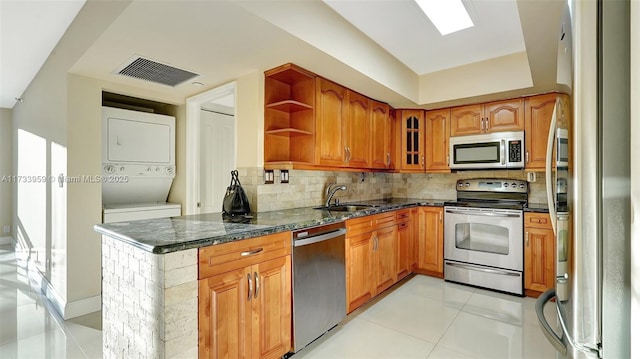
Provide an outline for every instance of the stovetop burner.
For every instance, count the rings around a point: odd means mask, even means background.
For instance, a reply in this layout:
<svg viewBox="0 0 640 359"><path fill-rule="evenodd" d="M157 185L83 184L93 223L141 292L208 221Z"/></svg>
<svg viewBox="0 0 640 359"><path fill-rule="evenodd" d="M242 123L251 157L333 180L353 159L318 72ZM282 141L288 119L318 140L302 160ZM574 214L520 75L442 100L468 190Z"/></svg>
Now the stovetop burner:
<svg viewBox="0 0 640 359"><path fill-rule="evenodd" d="M458 180L456 184L457 194L457 201L445 202L445 205L450 206L499 209L508 209L521 210L526 207L528 196L528 183L522 180L481 178L479 179L472 179Z"/></svg>
<svg viewBox="0 0 640 359"><path fill-rule="evenodd" d="M514 201L498 201L476 200L478 201L470 200L463 201L455 201L445 202L444 205L447 206L465 207L474 208L505 209L518 210L523 210L526 205L526 201L524 202Z"/></svg>

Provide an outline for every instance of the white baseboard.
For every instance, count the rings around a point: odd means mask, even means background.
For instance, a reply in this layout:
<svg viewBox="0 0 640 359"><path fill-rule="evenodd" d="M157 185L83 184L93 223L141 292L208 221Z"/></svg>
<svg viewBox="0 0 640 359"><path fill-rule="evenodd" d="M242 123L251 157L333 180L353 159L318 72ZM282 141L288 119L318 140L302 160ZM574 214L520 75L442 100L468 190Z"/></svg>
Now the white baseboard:
<svg viewBox="0 0 640 359"><path fill-rule="evenodd" d="M0 237L0 245L14 244L15 243L13 238L10 236L6 236L4 237Z"/></svg>
<svg viewBox="0 0 640 359"><path fill-rule="evenodd" d="M44 275L38 270L33 262L29 261L27 265L29 278L32 286L37 290L41 291L43 295L47 298L51 305L64 320L70 319L101 310L101 295L86 298L70 302L66 302L55 289Z"/></svg>

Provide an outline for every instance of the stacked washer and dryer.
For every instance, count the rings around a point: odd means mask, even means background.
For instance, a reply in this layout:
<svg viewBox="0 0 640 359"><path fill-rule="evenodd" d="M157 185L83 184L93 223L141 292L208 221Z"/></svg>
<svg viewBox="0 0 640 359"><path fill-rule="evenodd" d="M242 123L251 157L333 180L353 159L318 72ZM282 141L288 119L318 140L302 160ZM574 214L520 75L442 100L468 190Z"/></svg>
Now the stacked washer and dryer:
<svg viewBox="0 0 640 359"><path fill-rule="evenodd" d="M109 107L102 107L102 130L103 134L102 157L102 188L103 222L107 223L177 216L181 216L181 206L177 204L167 203L168 194L175 176L175 118L170 116Z"/></svg>

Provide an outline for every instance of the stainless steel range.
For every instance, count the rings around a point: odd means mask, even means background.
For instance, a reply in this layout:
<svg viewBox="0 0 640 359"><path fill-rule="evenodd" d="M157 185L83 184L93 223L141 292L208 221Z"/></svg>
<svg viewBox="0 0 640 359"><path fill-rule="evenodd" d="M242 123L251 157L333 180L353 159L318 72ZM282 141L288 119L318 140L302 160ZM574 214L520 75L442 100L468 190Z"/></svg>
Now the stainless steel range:
<svg viewBox="0 0 640 359"><path fill-rule="evenodd" d="M502 179L468 179L457 181L457 202L445 202L444 227L444 275L446 280L520 295L524 295L523 280L523 210L527 202L528 186L527 181Z"/></svg>

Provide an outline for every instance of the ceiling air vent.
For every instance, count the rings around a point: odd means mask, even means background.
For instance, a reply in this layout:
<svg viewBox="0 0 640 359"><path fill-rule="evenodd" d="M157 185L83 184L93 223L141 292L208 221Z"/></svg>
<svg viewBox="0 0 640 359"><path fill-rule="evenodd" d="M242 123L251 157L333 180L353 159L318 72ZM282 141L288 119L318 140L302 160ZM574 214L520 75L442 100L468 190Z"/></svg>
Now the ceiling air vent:
<svg viewBox="0 0 640 359"><path fill-rule="evenodd" d="M200 75L192 72L167 65L141 57L135 56L128 61L121 69L114 71L115 73L126 76L141 79L174 87L181 83Z"/></svg>

